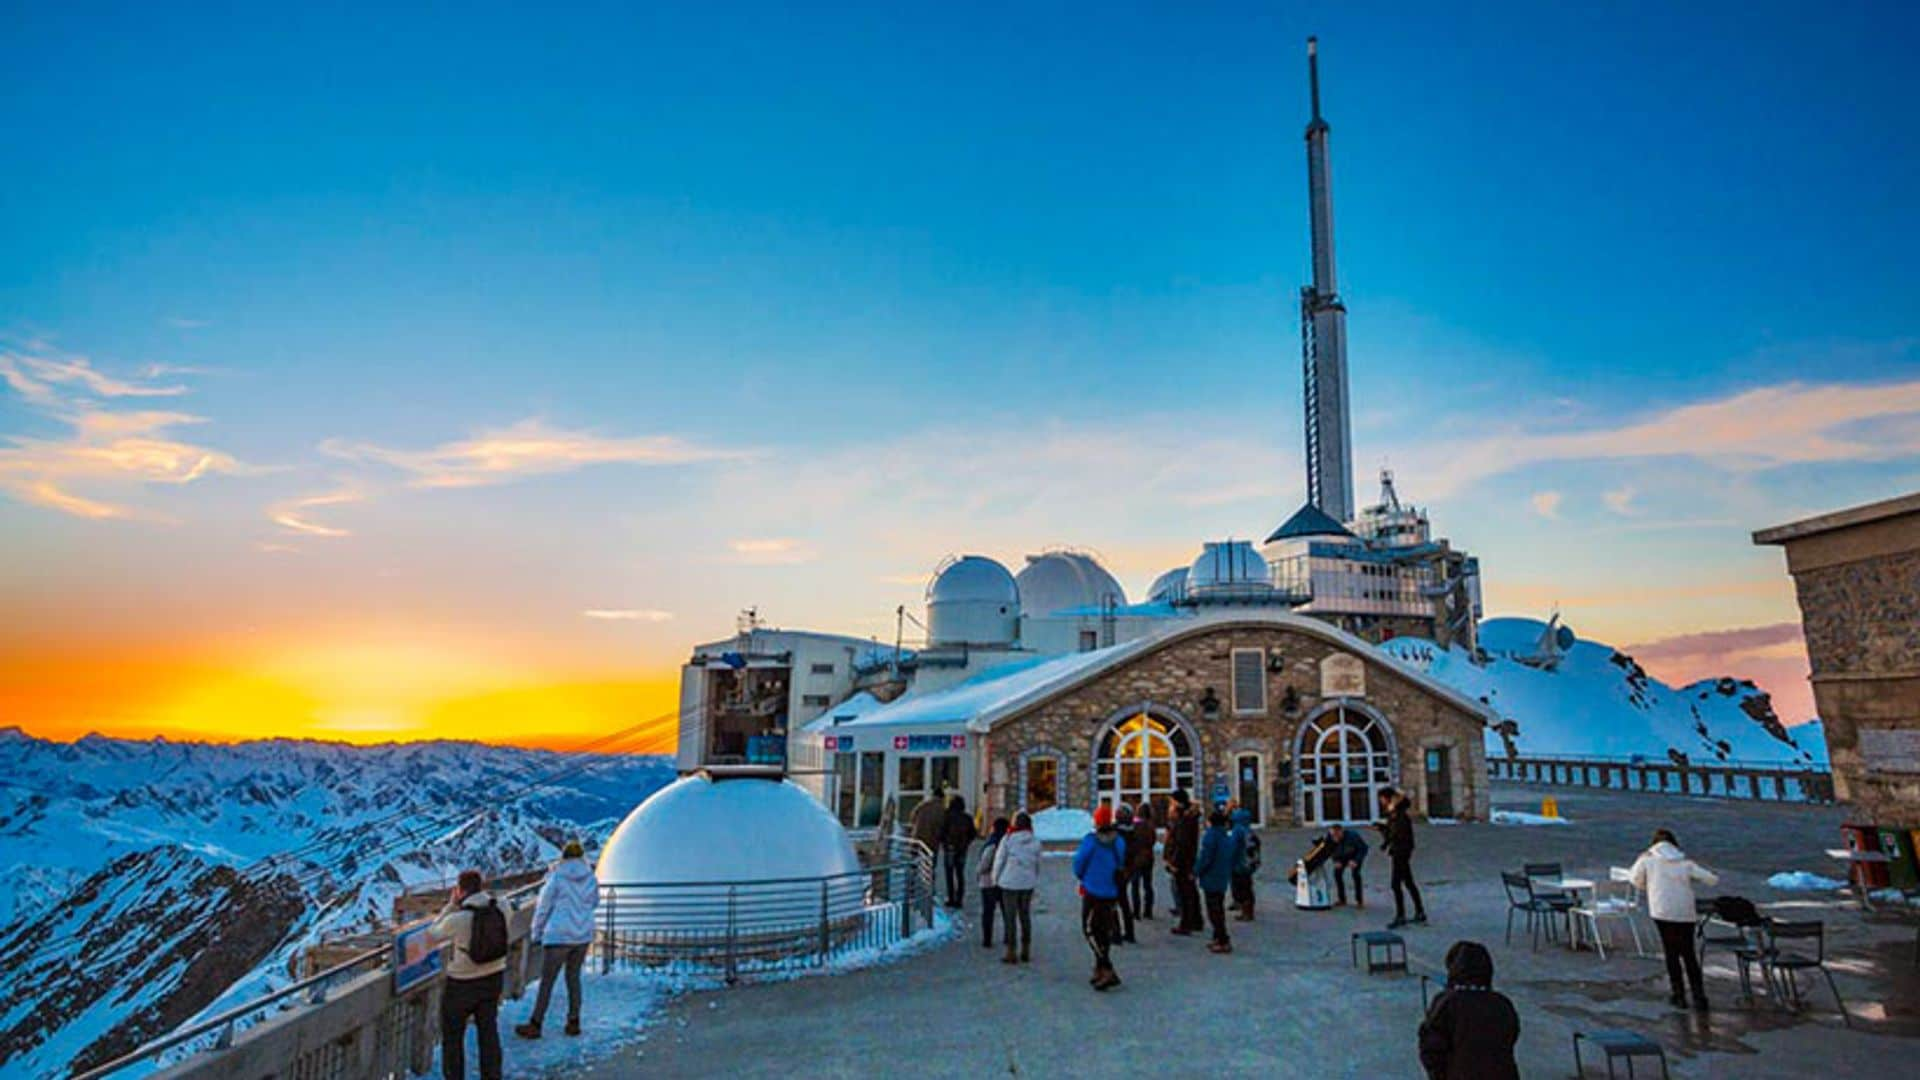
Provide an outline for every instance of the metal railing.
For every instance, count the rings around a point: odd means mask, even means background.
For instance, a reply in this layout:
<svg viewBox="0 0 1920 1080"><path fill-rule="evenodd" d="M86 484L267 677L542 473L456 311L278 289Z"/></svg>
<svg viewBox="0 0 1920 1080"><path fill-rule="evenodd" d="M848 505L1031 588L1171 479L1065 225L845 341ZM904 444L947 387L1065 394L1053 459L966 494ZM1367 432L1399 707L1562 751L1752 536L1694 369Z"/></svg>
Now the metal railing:
<svg viewBox="0 0 1920 1080"><path fill-rule="evenodd" d="M1752 800L1826 804L1834 801L1833 777L1829 771L1804 766L1748 762L1680 763L1669 760L1564 755L1554 756L1488 757L1489 778L1526 783L1660 794L1676 794Z"/></svg>
<svg viewBox="0 0 1920 1080"><path fill-rule="evenodd" d="M389 971L395 950L389 944L357 954L321 972L264 994L205 1019L181 1027L122 1056L75 1075L71 1080L95 1080L141 1064L166 1064L163 1058L181 1059L194 1053L228 1049L233 1045L236 1034L278 1012L325 1006L333 990L369 973ZM510 907L516 908L527 902L526 898L540 887L541 882L533 882L500 897ZM429 921L423 918L395 929L400 930Z"/></svg>
<svg viewBox="0 0 1920 1080"><path fill-rule="evenodd" d="M636 966L673 973L718 973L731 985L744 975L823 967L848 955L898 944L932 923L934 902L933 859L928 847L901 834L887 838L880 856L861 869L831 876L740 882L602 883L595 945L603 972L617 966Z"/></svg>

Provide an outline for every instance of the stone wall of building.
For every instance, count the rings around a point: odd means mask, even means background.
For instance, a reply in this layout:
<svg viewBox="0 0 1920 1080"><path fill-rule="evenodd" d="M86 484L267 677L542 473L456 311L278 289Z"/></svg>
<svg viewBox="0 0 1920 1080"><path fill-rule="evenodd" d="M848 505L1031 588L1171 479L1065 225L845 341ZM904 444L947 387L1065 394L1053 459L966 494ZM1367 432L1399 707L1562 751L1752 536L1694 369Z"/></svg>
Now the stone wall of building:
<svg viewBox="0 0 1920 1080"><path fill-rule="evenodd" d="M1355 699L1383 716L1391 727L1398 760L1398 785L1413 796L1418 811L1426 812L1424 749L1441 745L1451 750L1454 816L1478 820L1487 817L1487 775L1481 718L1418 684L1368 649L1354 653L1295 629L1270 626L1228 625L1172 640L1068 692L1000 722L988 737L985 797L989 811L1000 814L1020 807L1023 786L1022 761L1034 754L1057 755L1066 765L1060 779L1064 806L1091 807L1094 793L1094 761L1098 741L1110 723L1135 715L1146 705L1181 720L1198 739L1194 797L1202 800L1218 778L1234 789L1234 758L1243 753L1261 754L1269 794L1281 763L1290 766L1301 727L1322 703L1321 662L1335 652L1359 657L1365 668L1365 695ZM1236 715L1232 695L1232 657L1234 649L1262 649L1265 656L1266 709L1256 715ZM1286 824L1294 819L1293 797L1288 805L1268 806L1267 823ZM1218 707L1210 712L1205 706L1210 694Z"/></svg>

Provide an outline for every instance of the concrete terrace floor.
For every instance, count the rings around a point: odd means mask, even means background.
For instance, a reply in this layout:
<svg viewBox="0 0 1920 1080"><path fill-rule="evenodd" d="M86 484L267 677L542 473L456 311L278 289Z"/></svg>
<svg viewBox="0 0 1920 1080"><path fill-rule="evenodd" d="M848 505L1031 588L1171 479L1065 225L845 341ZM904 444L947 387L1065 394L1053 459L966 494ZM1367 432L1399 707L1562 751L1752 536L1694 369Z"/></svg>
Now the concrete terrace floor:
<svg viewBox="0 0 1920 1080"><path fill-rule="evenodd" d="M1519 1060L1524 1075L1571 1076L1571 1035L1578 1030L1629 1027L1665 1045L1676 1077L1859 1075L1920 1052L1920 968L1914 968L1914 929L1897 915L1863 915L1835 896L1770 890L1763 879L1780 869L1837 873L1823 849L1838 845L1839 809L1563 790L1555 793L1572 827L1420 826L1416 863L1434 925L1406 932L1414 970L1435 973L1450 942L1473 937L1493 949L1497 986L1513 998L1522 1018ZM1066 858L1047 859L1036 907L1034 963L1012 968L980 945L972 896L961 940L921 957L856 973L689 995L669 1004L647 1039L573 1074L588 1076L861 1076L907 1074L929 1077L1217 1074L1418 1077L1415 1031L1423 1011L1418 978L1363 974L1349 966L1349 933L1379 927L1392 915L1385 858L1370 856L1367 911L1296 912L1280 874L1305 845L1305 830L1268 830L1258 921L1233 924L1235 954L1209 955L1203 937L1170 937L1163 886L1156 922L1142 924L1140 944L1115 952L1124 986L1106 994L1093 993ZM1663 962L1610 951L1607 960L1543 943L1536 953L1518 929L1512 946L1501 944L1506 908L1497 873L1529 861L1562 861L1570 874L1604 878L1609 865L1627 865L1659 824L1673 828L1690 854L1723 875L1718 892L1746 895L1777 914L1827 919L1830 949L1856 1028L1844 1031L1824 986L1804 985L1813 1006L1803 1014L1738 1004L1735 972L1720 954L1710 954L1707 975L1714 1011L1705 1020L1669 1008ZM1494 791L1497 807L1537 810L1542 790L1503 784ZM1605 1075L1589 1056L1588 1076Z"/></svg>

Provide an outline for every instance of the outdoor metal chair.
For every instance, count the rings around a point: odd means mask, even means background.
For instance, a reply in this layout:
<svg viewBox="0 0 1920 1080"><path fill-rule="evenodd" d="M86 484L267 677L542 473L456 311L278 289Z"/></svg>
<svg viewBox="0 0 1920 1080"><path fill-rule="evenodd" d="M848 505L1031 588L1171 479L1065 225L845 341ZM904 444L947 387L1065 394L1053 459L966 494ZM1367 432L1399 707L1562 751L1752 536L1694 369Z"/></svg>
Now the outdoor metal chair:
<svg viewBox="0 0 1920 1080"><path fill-rule="evenodd" d="M1606 959L1605 942L1608 936L1601 933L1602 922L1625 922L1628 926L1638 955L1644 957L1646 953L1636 922L1637 896L1629 885L1624 893L1606 894L1606 884L1596 884L1591 901L1585 905L1577 905L1569 910L1570 926L1577 931L1578 923L1585 922L1590 930L1595 949L1601 961Z"/></svg>
<svg viewBox="0 0 1920 1080"><path fill-rule="evenodd" d="M1735 924L1719 919L1716 915L1715 901L1711 899L1695 898L1695 908L1697 917L1696 936L1698 959L1704 964L1709 947L1718 947L1735 952L1750 945L1752 940L1747 932Z"/></svg>
<svg viewBox="0 0 1920 1080"><path fill-rule="evenodd" d="M1535 895L1531 881L1523 874L1502 872L1501 876L1509 903L1505 940L1510 945L1512 920L1516 911L1525 913L1532 946L1537 951L1540 925L1545 924L1549 943L1556 941L1553 920L1556 915L1566 919L1572 900L1560 893L1560 899Z"/></svg>
<svg viewBox="0 0 1920 1080"><path fill-rule="evenodd" d="M1565 896L1571 897L1565 890L1555 887L1564 876L1563 864L1556 862L1524 863L1522 873L1534 887L1535 896L1542 899ZM1538 879L1546 879L1538 883Z"/></svg>
<svg viewBox="0 0 1920 1080"><path fill-rule="evenodd" d="M1797 971L1818 970L1826 979L1844 1023L1850 1028L1851 1021L1825 957L1824 923L1820 921L1787 921L1773 920L1765 927L1766 949L1766 967L1772 974L1770 982L1785 989L1796 1010L1804 1005L1797 982ZM1796 944L1783 947L1782 942L1797 943L1811 943L1811 952L1797 951Z"/></svg>
<svg viewBox="0 0 1920 1080"><path fill-rule="evenodd" d="M1577 1032L1572 1036L1577 1075L1584 1076L1581 1048L1582 1039L1591 1042L1604 1051L1609 1077L1615 1076L1614 1063L1616 1058L1625 1058L1628 1078L1634 1077L1634 1057L1656 1057L1661 1065L1663 1079L1669 1075L1664 1049L1658 1044L1635 1032L1618 1029L1606 1029L1589 1032Z"/></svg>

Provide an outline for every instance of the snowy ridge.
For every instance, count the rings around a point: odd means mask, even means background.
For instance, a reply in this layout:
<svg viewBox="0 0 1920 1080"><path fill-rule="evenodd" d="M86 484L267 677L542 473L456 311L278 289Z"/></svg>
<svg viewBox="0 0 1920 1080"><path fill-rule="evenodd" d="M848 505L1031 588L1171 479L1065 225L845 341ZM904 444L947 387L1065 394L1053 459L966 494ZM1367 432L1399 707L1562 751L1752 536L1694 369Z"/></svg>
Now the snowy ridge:
<svg viewBox="0 0 1920 1080"><path fill-rule="evenodd" d="M1423 638L1401 637L1382 644L1381 649L1494 709L1503 723L1486 733L1488 755L1583 756L1669 760L1681 758L1696 764L1736 762L1825 768L1826 741L1817 722L1786 728L1775 715L1768 694L1750 681L1731 678L1705 680L1674 689L1647 674L1633 658L1604 644L1576 639L1551 670L1515 660L1521 650L1499 651L1506 644L1536 641L1545 624L1530 619L1495 619L1483 624L1483 643L1489 651L1475 655L1458 648L1444 649Z"/></svg>
<svg viewBox="0 0 1920 1080"><path fill-rule="evenodd" d="M289 739L226 745L86 738L67 745L0 731L0 1075L61 1073L76 1059L100 1061L200 1016L286 983L305 948L325 934L371 929L388 922L394 898L410 887L438 884L470 865L502 873L544 866L570 837L596 845L636 804L675 777L669 758L621 755L583 757L470 743L438 742L361 747ZM567 775L523 799L506 797L565 769ZM266 857L298 849L299 858L263 869Z"/></svg>

